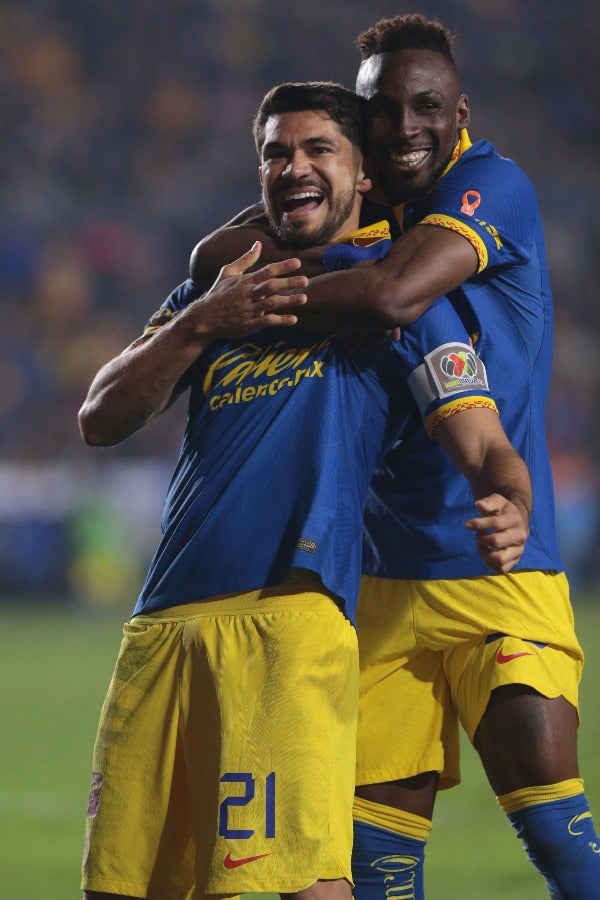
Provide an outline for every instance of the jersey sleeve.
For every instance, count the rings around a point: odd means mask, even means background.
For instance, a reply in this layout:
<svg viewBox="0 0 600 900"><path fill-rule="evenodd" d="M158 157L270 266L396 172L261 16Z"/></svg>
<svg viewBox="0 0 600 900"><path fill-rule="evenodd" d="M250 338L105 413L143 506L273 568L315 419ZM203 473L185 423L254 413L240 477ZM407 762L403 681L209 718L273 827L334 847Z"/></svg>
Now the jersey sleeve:
<svg viewBox="0 0 600 900"><path fill-rule="evenodd" d="M200 297L203 293L190 278L176 288L166 299L161 306L150 318L147 322L142 333L143 337L147 337L169 321L179 312L184 309L192 302Z"/></svg>
<svg viewBox="0 0 600 900"><path fill-rule="evenodd" d="M499 156L488 142L479 142L462 155L435 187L432 206L418 224L445 227L462 235L474 246L478 259L478 273L489 267L513 265L529 261L534 245L533 238L539 219L537 199L533 185L524 173L512 160Z"/></svg>
<svg viewBox="0 0 600 900"><path fill-rule="evenodd" d="M161 306L150 318L147 322L140 337L137 342L143 342L147 340L158 330L192 302L202 296L202 292L192 280L188 279L176 288L166 299ZM181 377L175 386L173 392L173 398L177 397L189 387L191 379L191 367Z"/></svg>
<svg viewBox="0 0 600 900"><path fill-rule="evenodd" d="M430 437L440 422L452 415L469 408L488 408L498 412L495 402L491 394L484 363L475 353L464 325L450 300L444 297L437 301L409 327L403 330L400 340L395 342L394 348L403 360L407 381Z"/></svg>

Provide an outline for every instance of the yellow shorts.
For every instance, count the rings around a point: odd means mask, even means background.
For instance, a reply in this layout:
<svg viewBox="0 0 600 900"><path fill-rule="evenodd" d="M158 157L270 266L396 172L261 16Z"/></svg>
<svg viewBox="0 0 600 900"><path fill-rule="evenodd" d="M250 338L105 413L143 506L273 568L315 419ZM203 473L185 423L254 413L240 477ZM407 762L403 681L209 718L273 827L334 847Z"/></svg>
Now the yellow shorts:
<svg viewBox="0 0 600 900"><path fill-rule="evenodd" d="M458 720L462 723L471 741L495 687L517 683L527 685L548 697L564 696L577 709L583 654L575 634L565 575L527 571L508 575L449 580L403 581L363 577L359 601L357 623L359 641L361 680L357 753L357 784L369 784L405 778L427 771L440 771L440 787L449 787L460 781Z"/></svg>
<svg viewBox="0 0 600 900"><path fill-rule="evenodd" d="M321 879L351 878L352 812L358 696L358 650L355 630L330 597L301 585L288 586L189 604L127 622L115 672L104 704L95 748L86 832L82 887L91 891L119 893L158 900L196 900L208 894L222 896L253 892L296 892Z"/></svg>

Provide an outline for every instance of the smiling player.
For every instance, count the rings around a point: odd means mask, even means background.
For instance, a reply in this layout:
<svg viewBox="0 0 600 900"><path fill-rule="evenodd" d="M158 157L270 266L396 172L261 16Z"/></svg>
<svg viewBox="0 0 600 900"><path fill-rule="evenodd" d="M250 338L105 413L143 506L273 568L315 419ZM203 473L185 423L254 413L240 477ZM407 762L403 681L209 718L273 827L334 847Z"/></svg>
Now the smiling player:
<svg viewBox="0 0 600 900"><path fill-rule="evenodd" d="M202 278L182 284L151 319L144 338L101 369L80 412L81 433L89 443L104 445L121 440L165 408L173 396L189 387L188 415L181 452L166 500L161 539L126 631L96 740L88 814L83 883L86 899L143 897L154 900L274 891L304 900L350 900L352 826L358 686L358 648L353 623L360 573L363 506L374 467L405 425L423 427L406 382L410 378L431 431L472 480L481 516L468 520L493 565L506 569L521 554L527 533L530 478L502 431L482 364L476 360L476 377L445 379L442 362L450 353L469 353L468 337L452 306L444 299L424 318L420 331L356 357L332 335L285 327L296 319L272 311L285 303L280 291L304 287L285 268L242 274L258 260L258 247L224 272L214 288ZM362 162L363 105L355 93L333 84L279 85L262 102L255 125L263 190L277 237L295 246L326 237L370 243L363 232L356 238L362 195L370 186ZM390 244L379 237L363 252L378 255ZM510 539L499 549L496 531ZM239 307L244 326L234 324Z"/></svg>
<svg viewBox="0 0 600 900"><path fill-rule="evenodd" d="M309 293L309 309L322 297L326 305L371 313L373 323L407 324L439 295L448 291L466 323L477 354L485 361L507 434L528 464L533 480L533 515L526 550L510 576L488 572L461 529L460 502L469 503L469 491L443 456L416 431L389 454L373 481L365 519L364 582L358 609L361 679L354 869L357 900L376 900L385 889L409 890L416 900L423 896L423 860L437 788L459 781L458 718L478 752L493 790L552 895L563 900L597 900L600 896L600 846L577 764L577 692L583 657L574 629L567 583L556 540L552 479L544 422L552 354L552 299L535 188L519 167L482 139L472 144L468 133L469 109L452 53L452 35L439 22L411 13L382 20L357 38L362 57L356 89L368 101L370 173L374 175L378 199L392 204L401 236L383 261L371 267L327 275ZM413 858L415 864L392 879L376 860L401 855Z"/></svg>

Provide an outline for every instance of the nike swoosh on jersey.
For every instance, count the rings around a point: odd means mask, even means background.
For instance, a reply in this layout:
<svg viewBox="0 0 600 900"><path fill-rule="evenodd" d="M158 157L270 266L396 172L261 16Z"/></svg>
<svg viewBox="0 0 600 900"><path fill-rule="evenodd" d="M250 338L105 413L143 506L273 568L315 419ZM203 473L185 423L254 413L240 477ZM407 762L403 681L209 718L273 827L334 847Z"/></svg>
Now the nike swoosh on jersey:
<svg viewBox="0 0 600 900"><path fill-rule="evenodd" d="M532 656L535 654L523 651L523 652L504 654L501 648L496 655L496 662L499 664L504 664L509 662L517 658L527 656Z"/></svg>
<svg viewBox="0 0 600 900"><path fill-rule="evenodd" d="M585 832L583 831L574 830L574 827L579 824L582 820L593 817L591 811L588 811L581 814L575 816L569 821L568 826L568 831L571 835L576 836L581 835Z"/></svg>
<svg viewBox="0 0 600 900"><path fill-rule="evenodd" d="M232 869L236 868L270 855L272 854L268 853L238 859L234 859L231 857L231 853L228 853L224 859L223 862L224 867L228 869Z"/></svg>

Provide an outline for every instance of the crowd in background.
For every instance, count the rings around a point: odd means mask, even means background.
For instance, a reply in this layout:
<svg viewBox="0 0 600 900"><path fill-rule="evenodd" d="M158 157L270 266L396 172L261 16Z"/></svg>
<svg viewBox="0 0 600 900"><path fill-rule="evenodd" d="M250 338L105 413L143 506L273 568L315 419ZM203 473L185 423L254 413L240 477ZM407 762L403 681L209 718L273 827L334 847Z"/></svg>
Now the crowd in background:
<svg viewBox="0 0 600 900"><path fill-rule="evenodd" d="M537 188L544 221L556 308L555 363L547 426L557 487L559 532L568 570L576 590L598 581L599 489L596 461L600 454L600 353L599 159L600 127L596 97L600 19L593 0L504 0L492 5L473 0L446 0L398 8L397 3L327 0L286 5L267 0L4 0L0 11L0 125L2 129L0 205L0 377L0 593L25 588L65 587L103 593L110 573L129 589L131 561L123 551L123 511L137 509L136 532L144 534L147 515L155 518L182 433L181 405L117 448L92 452L79 438L75 417L95 370L134 339L170 290L186 277L190 252L199 238L260 197L250 123L261 97L275 81L329 79L353 85L358 62L355 35L381 17L412 10L438 16L457 31L456 55L472 108L471 139L486 137L530 175ZM137 552L143 568L146 543L140 538Z"/></svg>

